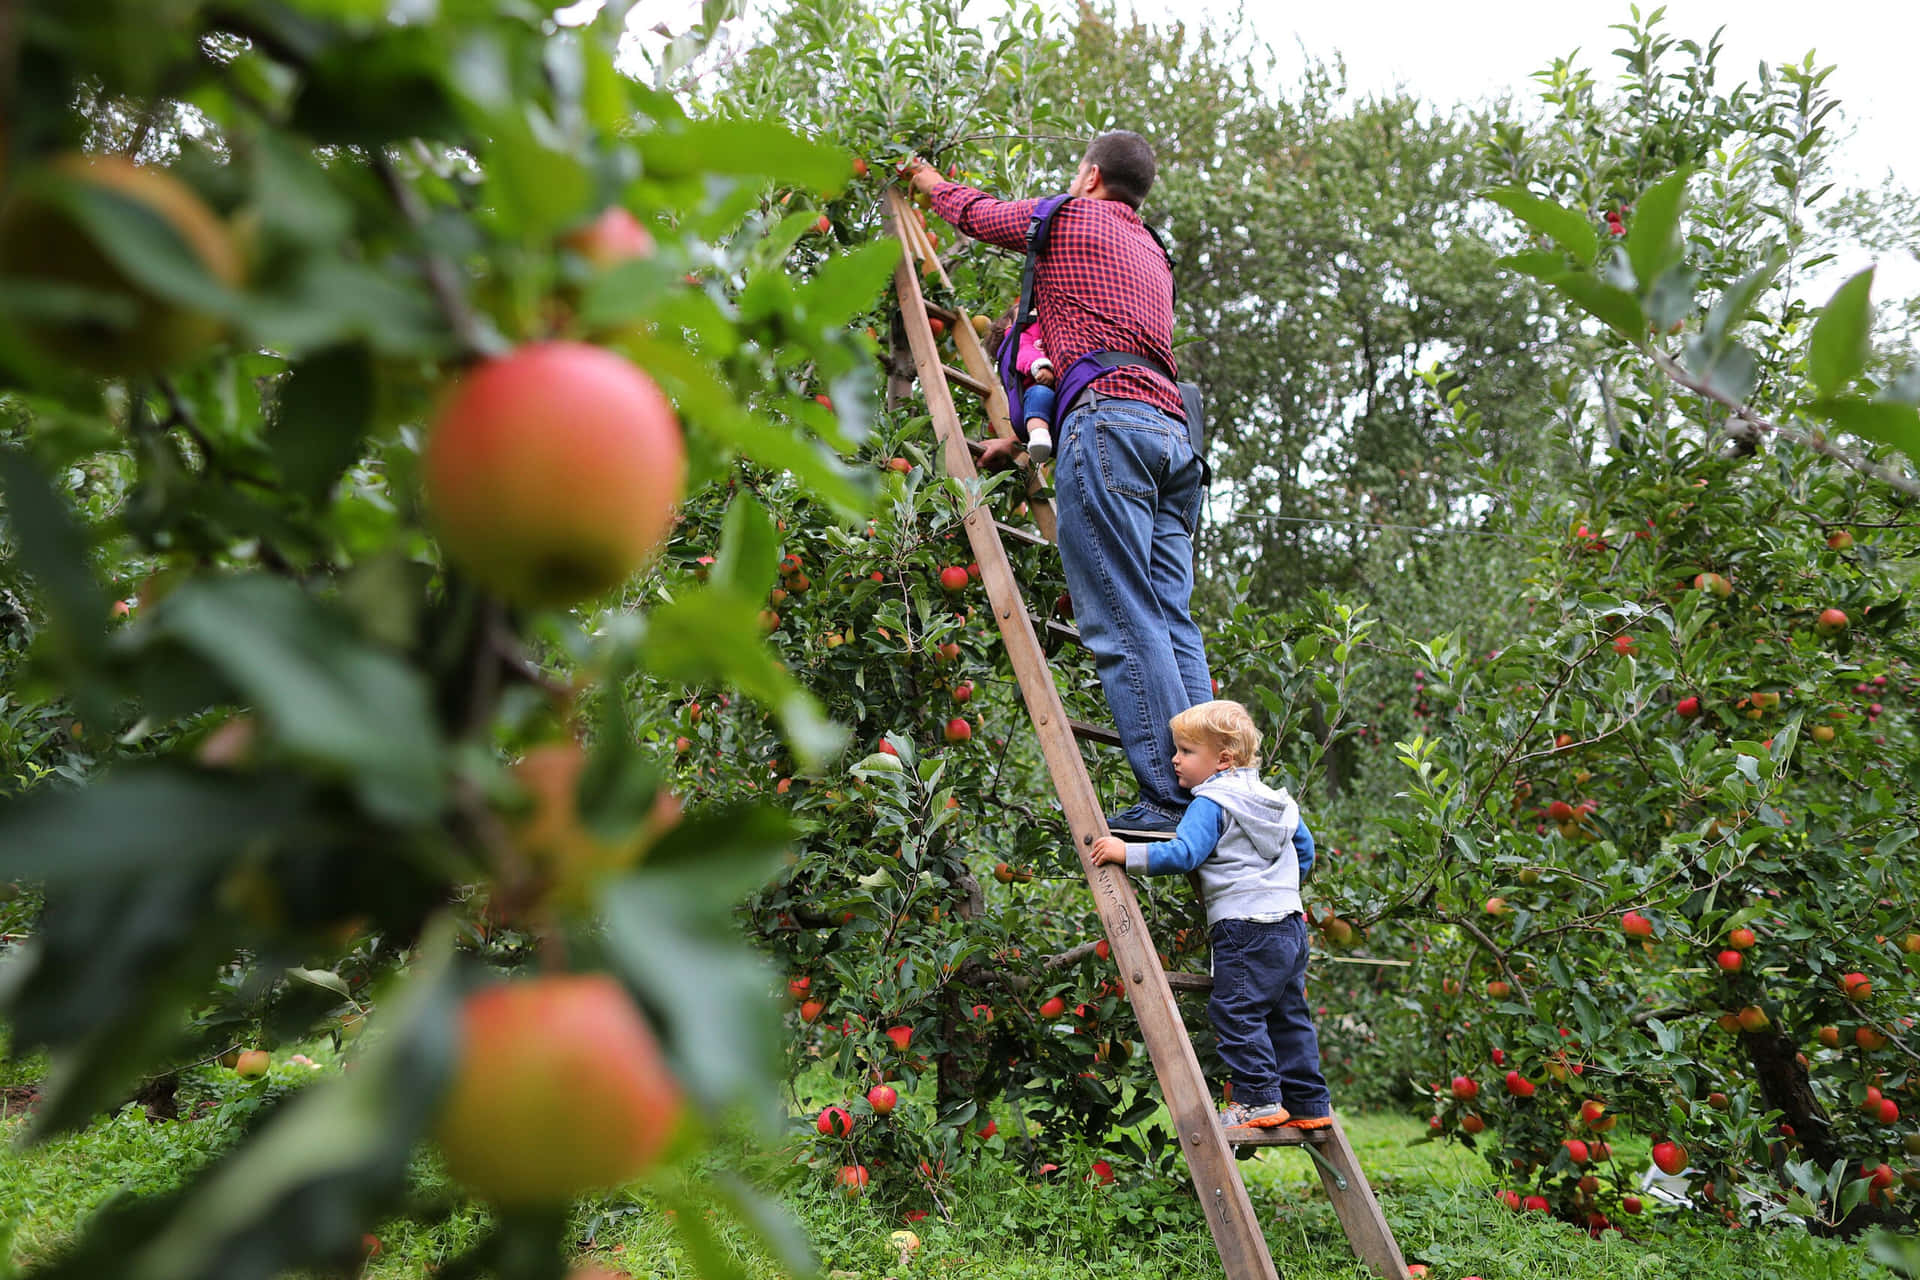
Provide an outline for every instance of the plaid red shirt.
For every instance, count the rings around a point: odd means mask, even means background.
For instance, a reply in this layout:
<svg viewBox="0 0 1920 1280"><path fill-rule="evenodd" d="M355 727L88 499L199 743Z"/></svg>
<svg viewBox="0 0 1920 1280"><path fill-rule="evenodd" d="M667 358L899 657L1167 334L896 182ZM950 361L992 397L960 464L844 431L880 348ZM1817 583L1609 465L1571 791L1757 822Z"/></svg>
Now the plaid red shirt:
<svg viewBox="0 0 1920 1280"><path fill-rule="evenodd" d="M1049 246L1036 271L1036 307L1042 319L1042 343L1060 376L1079 358L1100 351L1128 352L1153 358L1177 373L1172 350L1173 281L1165 256L1136 211L1120 201L1079 198L1066 203L1054 216ZM1030 219L1039 200L1002 201L958 183L942 183L931 192L932 206L941 217L968 236L1024 253ZM1122 366L1102 375L1096 386L1101 394L1144 401L1184 421L1184 405L1171 379L1142 366Z"/></svg>

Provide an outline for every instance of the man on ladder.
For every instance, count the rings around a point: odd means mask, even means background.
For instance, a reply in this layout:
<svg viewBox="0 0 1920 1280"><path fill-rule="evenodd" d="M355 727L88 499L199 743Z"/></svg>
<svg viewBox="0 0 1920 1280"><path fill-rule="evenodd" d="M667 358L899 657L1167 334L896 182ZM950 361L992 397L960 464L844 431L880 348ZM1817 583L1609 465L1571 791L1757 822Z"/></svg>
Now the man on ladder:
<svg viewBox="0 0 1920 1280"><path fill-rule="evenodd" d="M1192 618L1193 537L1204 495L1204 464L1193 446L1172 352L1173 280L1165 251L1137 211L1155 179L1156 163L1151 146L1136 133L1112 132L1095 139L1080 162L1065 203L1051 210L1048 247L1035 266L1035 298L1046 350L1060 375L1061 400L1056 410L1054 487L1061 557L1082 641L1092 651L1118 734L1140 788L1137 803L1107 817L1110 828L1127 833L1171 833L1192 797L1175 778L1168 724L1174 714L1213 696L1202 633ZM907 174L941 217L970 237L1025 252L1041 200L1003 201L941 177L937 170L916 160ZM992 470L1012 465L1020 443L996 438L987 442L980 464Z"/></svg>

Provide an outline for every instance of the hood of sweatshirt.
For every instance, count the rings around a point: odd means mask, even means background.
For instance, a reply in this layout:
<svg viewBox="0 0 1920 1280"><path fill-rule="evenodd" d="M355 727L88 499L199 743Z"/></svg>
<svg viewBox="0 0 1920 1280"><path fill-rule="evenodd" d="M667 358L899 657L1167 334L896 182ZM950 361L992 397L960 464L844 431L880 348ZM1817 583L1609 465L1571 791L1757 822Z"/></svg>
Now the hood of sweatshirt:
<svg viewBox="0 0 1920 1280"><path fill-rule="evenodd" d="M1242 767L1217 773L1194 788L1193 793L1213 801L1246 833L1253 847L1267 853L1270 860L1294 857L1293 837L1300 820L1300 808L1286 789L1272 787L1262 782L1255 769Z"/></svg>

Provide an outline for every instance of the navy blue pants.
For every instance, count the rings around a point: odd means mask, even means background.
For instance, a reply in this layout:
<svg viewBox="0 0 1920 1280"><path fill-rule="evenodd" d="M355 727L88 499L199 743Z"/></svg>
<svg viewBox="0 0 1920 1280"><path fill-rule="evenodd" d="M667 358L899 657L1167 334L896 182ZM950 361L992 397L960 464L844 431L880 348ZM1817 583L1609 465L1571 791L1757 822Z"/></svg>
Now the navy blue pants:
<svg viewBox="0 0 1920 1280"><path fill-rule="evenodd" d="M1330 1094L1321 1072L1317 1033L1308 1012L1304 984L1309 953L1305 919L1297 913L1276 924L1224 918L1211 925L1214 988L1208 1007L1220 1055L1230 1072L1234 1101L1253 1107L1281 1102L1293 1116L1314 1117L1331 1115Z"/></svg>

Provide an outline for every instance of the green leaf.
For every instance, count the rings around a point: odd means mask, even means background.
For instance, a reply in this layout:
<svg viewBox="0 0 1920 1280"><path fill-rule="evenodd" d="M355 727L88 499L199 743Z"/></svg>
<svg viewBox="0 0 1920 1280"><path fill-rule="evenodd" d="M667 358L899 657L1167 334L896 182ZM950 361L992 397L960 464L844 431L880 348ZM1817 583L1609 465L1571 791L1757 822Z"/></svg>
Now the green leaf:
<svg viewBox="0 0 1920 1280"><path fill-rule="evenodd" d="M1736 402L1744 402L1754 385L1758 367L1755 357L1741 345L1729 342L1715 348L1703 340L1693 339L1687 345L1687 365L1707 388Z"/></svg>
<svg viewBox="0 0 1920 1280"><path fill-rule="evenodd" d="M1643 342L1647 333L1647 320L1639 301L1633 294L1584 273L1568 273L1549 281L1550 285L1632 342Z"/></svg>
<svg viewBox="0 0 1920 1280"><path fill-rule="evenodd" d="M1807 407L1809 411L1827 419L1843 430L1899 449L1916 462L1920 462L1920 411L1913 406L1858 397L1835 397L1815 401Z"/></svg>
<svg viewBox="0 0 1920 1280"><path fill-rule="evenodd" d="M714 588L731 591L748 599L766 595L776 580L778 569L778 537L772 520L763 504L749 491L742 489L729 503L724 519L720 548L710 575Z"/></svg>
<svg viewBox="0 0 1920 1280"><path fill-rule="evenodd" d="M55 652L69 655L80 666L96 662L104 647L109 604L88 563L85 533L66 502L58 495L38 466L21 449L0 448L0 511L10 529L17 566L34 580L45 601L52 626Z"/></svg>
<svg viewBox="0 0 1920 1280"><path fill-rule="evenodd" d="M851 252L830 257L810 281L798 291L798 302L808 322L822 330L836 329L844 326L857 315L871 308L893 274L901 252L900 242L889 237L863 245Z"/></svg>
<svg viewBox="0 0 1920 1280"><path fill-rule="evenodd" d="M356 344L323 350L300 361L279 389L265 440L290 488L317 505L325 505L342 473L359 458L374 409L374 375L371 354L364 346Z"/></svg>
<svg viewBox="0 0 1920 1280"><path fill-rule="evenodd" d="M303 819L307 796L305 784L285 775L255 774L240 777L155 764L116 769L84 787L75 789L42 788L0 805L0 879L45 880L53 884L99 876L119 876L157 868L217 863Z"/></svg>
<svg viewBox="0 0 1920 1280"><path fill-rule="evenodd" d="M1643 192L1632 213L1632 222L1626 238L1626 252L1643 290L1649 295L1655 283L1683 261L1684 251L1679 222L1686 195L1687 174L1678 172Z"/></svg>
<svg viewBox="0 0 1920 1280"><path fill-rule="evenodd" d="M678 122L643 135L638 140L648 177L663 179L712 174L752 175L819 193L838 193L851 176L851 157L839 148L804 140L781 126L757 120L714 120Z"/></svg>
<svg viewBox="0 0 1920 1280"><path fill-rule="evenodd" d="M216 1273L216 1261L224 1255L255 1257L261 1274L321 1261L344 1245L357 1245L364 1203L402 1188L412 1148L424 1133L455 1060L458 1038L458 987L453 976L452 929L440 925L423 944L402 997L382 1011L387 1033L376 1040L350 1073L302 1091L257 1134L212 1168L163 1228L125 1261L128 1280L195 1280Z"/></svg>
<svg viewBox="0 0 1920 1280"><path fill-rule="evenodd" d="M763 996L773 977L765 961L743 944L730 920L734 904L775 875L795 829L778 813L750 809L707 815L697 822L682 823L656 850L646 868L606 886L599 901L607 926L605 945L616 968L661 1018L678 1077L706 1101L715 1104L755 1095L769 1085L776 1060L777 1024Z"/></svg>
<svg viewBox="0 0 1920 1280"><path fill-rule="evenodd" d="M1870 298L1874 270L1870 268L1847 280L1835 293L1815 324L1809 344L1807 358L1809 378L1825 397L1837 396L1863 371L1871 354L1872 308Z"/></svg>
<svg viewBox="0 0 1920 1280"><path fill-rule="evenodd" d="M1745 322L1756 298L1766 290L1787 260L1786 251L1777 247L1770 252L1766 261L1731 286L1711 307L1704 323L1702 335L1707 344L1707 364L1724 348L1737 328Z"/></svg>
<svg viewBox="0 0 1920 1280"><path fill-rule="evenodd" d="M775 713L803 771L816 770L844 746L847 732L826 718L819 705L770 654L761 639L760 604L756 598L710 587L683 595L651 613L644 648L644 665L661 680L689 685L728 683Z"/></svg>
<svg viewBox="0 0 1920 1280"><path fill-rule="evenodd" d="M543 141L530 126L521 109L511 108L496 115L492 143L484 155L488 177L485 192L506 223L505 230L515 237L547 240L591 212L594 187L592 176L578 158Z"/></svg>
<svg viewBox="0 0 1920 1280"><path fill-rule="evenodd" d="M157 606L152 620L155 636L177 642L221 672L264 719L276 742L292 755L351 782L363 803L374 814L405 822L429 821L440 810L445 794L443 752L428 688L421 673L400 658L363 642L337 610L311 598L294 583L264 575L190 581Z"/></svg>
<svg viewBox="0 0 1920 1280"><path fill-rule="evenodd" d="M1584 215L1538 195L1522 187L1492 189L1485 196L1514 214L1533 231L1547 236L1583 263L1591 262L1598 253L1598 235L1590 220Z"/></svg>

